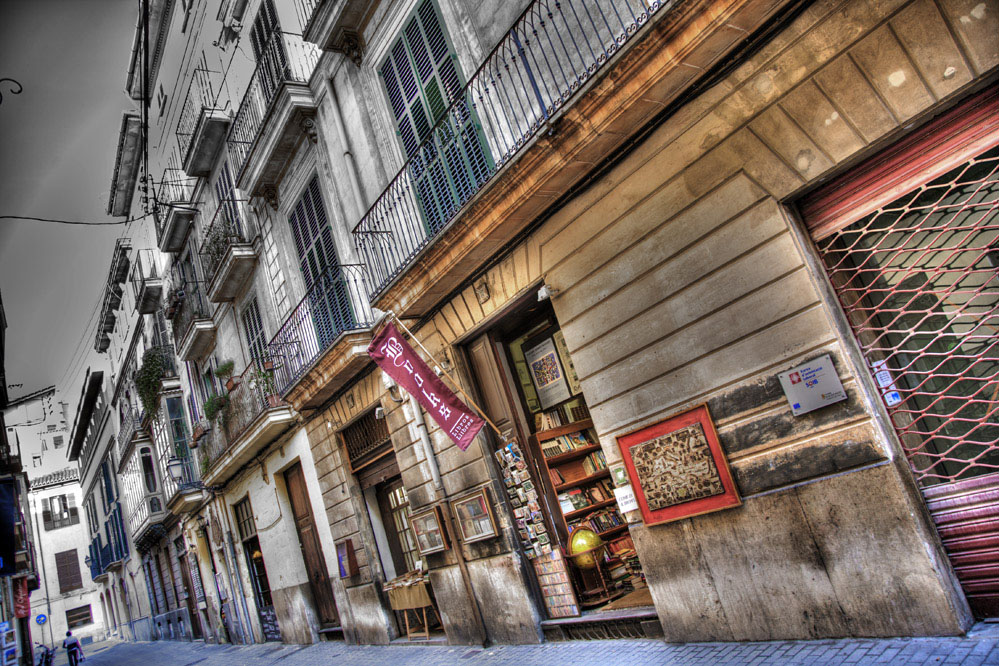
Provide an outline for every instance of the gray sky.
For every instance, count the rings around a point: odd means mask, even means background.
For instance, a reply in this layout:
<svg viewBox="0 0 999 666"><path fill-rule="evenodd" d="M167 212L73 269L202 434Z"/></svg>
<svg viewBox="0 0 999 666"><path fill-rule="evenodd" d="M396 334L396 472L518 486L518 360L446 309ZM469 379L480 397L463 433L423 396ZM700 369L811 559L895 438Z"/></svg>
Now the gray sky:
<svg viewBox="0 0 999 666"><path fill-rule="evenodd" d="M92 221L108 221L105 211L122 111L133 106L123 91L137 13L137 0L0 0L0 76L18 79L24 88L21 94L12 96L6 83L0 87L0 216L9 214ZM37 222L0 220L0 283L7 320L6 371L8 384L24 384L9 390L11 398L60 382L74 358L74 351L105 281L115 240L123 227L78 227ZM78 392L87 360L58 386L72 399ZM93 353L93 334L79 346L79 351Z"/></svg>

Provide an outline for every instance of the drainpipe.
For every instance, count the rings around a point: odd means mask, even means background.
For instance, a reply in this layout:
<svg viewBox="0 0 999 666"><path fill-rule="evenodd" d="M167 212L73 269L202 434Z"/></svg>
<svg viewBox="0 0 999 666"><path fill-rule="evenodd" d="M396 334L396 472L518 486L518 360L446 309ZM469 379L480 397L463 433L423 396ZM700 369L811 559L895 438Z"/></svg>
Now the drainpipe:
<svg viewBox="0 0 999 666"><path fill-rule="evenodd" d="M428 463L434 483L435 489L440 496L446 498L446 493L444 489L440 475L438 463L430 440L424 416L421 408L414 395L409 394L409 404L414 413L414 419L424 455Z"/></svg>
<svg viewBox="0 0 999 666"><path fill-rule="evenodd" d="M49 620L48 625L50 635L50 639L54 648L55 644L51 619L52 621L51 601L48 586L48 575L46 572L43 577L46 599L46 614ZM34 524L34 532L37 536L42 534L38 524L37 498L31 498L31 508L32 520ZM43 572L45 572L45 564L43 547L41 538L37 538L37 543L39 551L39 561Z"/></svg>
<svg viewBox="0 0 999 666"><path fill-rule="evenodd" d="M327 81L332 102L333 111L332 115L341 141L344 147L343 157L351 183L351 187L354 197L354 201L357 211L357 221L361 218L366 210L366 206L362 196L362 190L355 158L351 150L336 90L332 80Z"/></svg>

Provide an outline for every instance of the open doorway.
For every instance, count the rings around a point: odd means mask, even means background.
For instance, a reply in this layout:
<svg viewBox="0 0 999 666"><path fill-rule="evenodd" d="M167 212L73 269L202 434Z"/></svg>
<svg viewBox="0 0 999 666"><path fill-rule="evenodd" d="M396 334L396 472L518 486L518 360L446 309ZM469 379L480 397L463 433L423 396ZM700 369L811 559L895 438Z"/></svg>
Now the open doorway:
<svg viewBox="0 0 999 666"><path fill-rule="evenodd" d="M531 562L542 607L550 620L576 617L613 609L618 617L630 609L653 615L651 596L626 522L617 507L612 476L601 449L575 369L550 301L537 302L532 294L493 327L470 342L465 349L487 413L502 432L504 441L496 443L494 456L502 477L507 501L525 557Z"/></svg>

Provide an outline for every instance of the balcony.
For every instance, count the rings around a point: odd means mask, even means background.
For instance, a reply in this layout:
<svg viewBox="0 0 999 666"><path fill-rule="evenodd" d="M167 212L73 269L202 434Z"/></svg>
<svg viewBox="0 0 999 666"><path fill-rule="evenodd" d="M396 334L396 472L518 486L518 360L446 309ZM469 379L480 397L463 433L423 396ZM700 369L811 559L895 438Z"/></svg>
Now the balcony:
<svg viewBox="0 0 999 666"><path fill-rule="evenodd" d="M168 409L163 407L154 425L154 432L160 469L166 472L163 476L163 494L166 501L166 510L179 517L195 508L205 499L206 495L195 467L190 448L190 435L185 418L172 420ZM180 479L175 479L175 471L180 471ZM178 415L184 415L181 408Z"/></svg>
<svg viewBox="0 0 999 666"><path fill-rule="evenodd" d="M165 253L176 253L182 250L197 211L196 205L193 201L196 179L189 178L179 166L169 166L164 172L157 194L158 202L166 206L165 213L155 215L155 222L158 248ZM175 164L175 160L170 161Z"/></svg>
<svg viewBox="0 0 999 666"><path fill-rule="evenodd" d="M226 141L230 164L236 171L236 187L252 196L271 196L285 171L287 164L303 136L315 143L315 118L317 106L308 83L319 57L319 49L302 41L299 36L275 31L262 51L248 87L234 118Z"/></svg>
<svg viewBox="0 0 999 666"><path fill-rule="evenodd" d="M374 10L378 7L378 3L371 0L347 0L343 2L335 2L331 0L296 0L296 6L301 24L305 26L303 38L307 41L318 45L324 50L341 53L359 65L363 56L364 44L361 37Z"/></svg>
<svg viewBox="0 0 999 666"><path fill-rule="evenodd" d="M249 233L239 210L239 201L227 198L220 203L206 232L201 248L202 263L208 283L207 295L210 302L217 303L234 300L243 289L255 266L257 259L257 254L253 244L253 234Z"/></svg>
<svg viewBox="0 0 999 666"><path fill-rule="evenodd" d="M141 553L145 552L165 534L163 523L167 518L161 492L148 492L143 495L128 519L129 530L137 550Z"/></svg>
<svg viewBox="0 0 999 666"><path fill-rule="evenodd" d="M176 132L184 172L191 177L207 177L223 145L230 123L229 115L217 106L217 86L213 86L212 79L217 77L218 72L209 70L203 54L201 62L195 70L183 104Z"/></svg>
<svg viewBox="0 0 999 666"><path fill-rule="evenodd" d="M125 406L121 419L121 425L117 440L117 455L120 466L126 459L133 443L141 441L150 441L151 437L145 413L137 410L129 406Z"/></svg>
<svg viewBox="0 0 999 666"><path fill-rule="evenodd" d="M297 411L319 406L369 361L365 350L371 338L370 328L374 318L366 298L367 288L363 265L340 265L327 270L295 308L269 343L268 352L275 365L275 383L277 390Z"/></svg>
<svg viewBox="0 0 999 666"><path fill-rule="evenodd" d="M239 378L237 386L229 393L220 425L216 425L204 439L200 449L204 482L209 485L218 485L226 481L265 447L289 428L296 419L290 406L277 395L272 371L266 370L266 366L253 362Z"/></svg>
<svg viewBox="0 0 999 666"><path fill-rule="evenodd" d="M202 294L199 283L187 282L177 295L179 301L175 306L172 321L177 357L184 361L198 360L208 352L215 343L216 327L211 315L210 306Z"/></svg>
<svg viewBox="0 0 999 666"><path fill-rule="evenodd" d="M702 75L772 16L777 4L751 0L693 0L684 3L631 0L581 0L574 3L533 0L462 88L447 92L448 107L437 115L433 127L406 147L406 162L353 230L355 247L370 269L372 306L404 316L421 316L458 287L481 266L513 242L564 195L583 182Z"/></svg>
<svg viewBox="0 0 999 666"><path fill-rule="evenodd" d="M131 280L136 307L136 311L140 314L152 314L158 309L163 290L164 282L156 265L152 249L143 249L138 251L134 265Z"/></svg>

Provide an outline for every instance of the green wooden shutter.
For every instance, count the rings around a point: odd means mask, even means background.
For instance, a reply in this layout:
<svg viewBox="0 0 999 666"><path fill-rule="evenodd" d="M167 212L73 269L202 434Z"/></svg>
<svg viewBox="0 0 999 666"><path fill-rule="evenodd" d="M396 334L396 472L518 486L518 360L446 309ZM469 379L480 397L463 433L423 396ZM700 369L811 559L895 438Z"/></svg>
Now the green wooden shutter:
<svg viewBox="0 0 999 666"><path fill-rule="evenodd" d="M397 125L428 233L432 235L441 229L488 177L492 165L478 119L467 100L457 105L436 130L431 129L443 118L448 107L462 96L463 84L457 68L457 59L449 44L439 12L432 0L423 0L405 26L380 71Z"/></svg>
<svg viewBox="0 0 999 666"><path fill-rule="evenodd" d="M254 297L243 311L241 317L244 330L251 358L255 360L264 361L266 354L266 343L263 330L262 321L256 296Z"/></svg>
<svg viewBox="0 0 999 666"><path fill-rule="evenodd" d="M342 331L353 327L354 318L346 284L340 271L331 227L327 217L318 182L318 177L314 175L289 218L302 271L311 304L313 323L316 329L320 350L329 345Z"/></svg>

